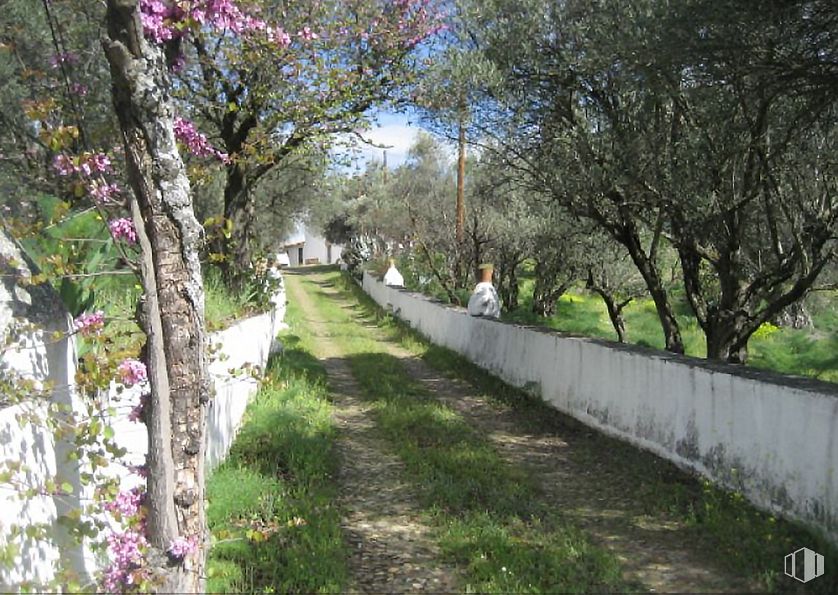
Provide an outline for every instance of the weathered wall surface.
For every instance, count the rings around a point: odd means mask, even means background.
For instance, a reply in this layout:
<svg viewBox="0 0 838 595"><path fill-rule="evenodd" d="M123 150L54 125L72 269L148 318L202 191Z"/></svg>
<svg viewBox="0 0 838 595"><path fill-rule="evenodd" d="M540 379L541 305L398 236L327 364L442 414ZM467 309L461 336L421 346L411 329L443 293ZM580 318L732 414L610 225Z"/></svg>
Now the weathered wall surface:
<svg viewBox="0 0 838 595"><path fill-rule="evenodd" d="M61 558L85 580L91 580L96 564L90 551L64 537L56 521L64 511L77 507L85 492L80 485L77 469L67 463L67 445L55 440L52 429L18 421L33 405L1 406L4 395L0 395L0 460L20 461L30 469L30 485L37 485L53 476L74 486L74 495L57 497L46 495L20 499L15 490L0 485L0 548L9 541L8 529L11 524L26 525L45 523L53 526L54 540L18 540L23 546L12 564L4 565L0 559L0 591L15 590L22 582L45 585L54 577L55 562ZM208 412L206 457L209 469L215 466L226 456L241 422L248 401L258 388L258 381L250 375L229 372L243 366L264 370L277 333L283 326L286 301L283 287L273 299L274 309L270 312L244 320L229 328L211 335L209 340L221 348L210 367L216 391ZM53 400L77 406L74 388L76 354L74 339L48 340L52 330L70 330L71 321L55 294L35 296L34 303L40 306L34 313L23 307L33 303L33 297L20 288L2 285L0 291L0 328L5 330L13 316L24 316L49 330L32 334L21 348L3 351L0 368L42 382L53 382ZM141 397L139 387L119 391L115 385L104 398L116 409L116 416L112 423L118 444L129 450L123 463L138 465L144 463L147 450L147 436L144 424L128 421L128 414ZM122 477L124 490L142 481L121 465L113 465L113 472ZM0 234L0 248L4 248L3 238Z"/></svg>
<svg viewBox="0 0 838 595"><path fill-rule="evenodd" d="M52 429L39 423L45 417L47 406L36 399L9 405L10 396L0 392L0 461L19 465L28 483L39 485L47 478L54 479L58 485L69 482L74 492L59 498L37 494L21 499L9 484L0 484L0 550L9 543L8 529L12 525L45 525L56 538L50 542L22 537L17 542L19 549L6 566L0 564L0 590L4 591L24 581L44 583L52 577L54 564L60 560L83 577L90 573L93 561L89 552L71 539L57 522L59 516L74 508L89 494L81 486L78 466L58 464L65 460L72 445L55 437ZM65 335L71 330L72 322L57 294L46 285L29 285L26 281L33 273L34 267L11 239L0 232L0 336L13 336L13 341L0 350L0 377L13 384L29 379L38 392L52 386L52 401L79 410L80 405L73 389L76 357L75 340ZM63 337L56 341L52 333L58 333Z"/></svg>
<svg viewBox="0 0 838 595"><path fill-rule="evenodd" d="M624 439L742 493L758 506L820 528L835 542L838 538L838 388L831 384L690 358L592 339L574 337L547 330L469 317L463 309L440 305L419 294L388 288L365 272L363 288L377 303L392 311L438 345L448 347L511 384L534 391L558 409L603 432Z"/></svg>

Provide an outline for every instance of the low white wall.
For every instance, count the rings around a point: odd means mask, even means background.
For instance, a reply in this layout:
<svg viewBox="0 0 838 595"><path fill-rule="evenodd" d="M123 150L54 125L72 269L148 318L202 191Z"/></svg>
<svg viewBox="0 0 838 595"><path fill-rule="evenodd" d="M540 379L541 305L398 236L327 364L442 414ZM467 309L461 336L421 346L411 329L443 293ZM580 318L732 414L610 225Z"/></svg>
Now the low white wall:
<svg viewBox="0 0 838 595"><path fill-rule="evenodd" d="M244 412L250 399L259 387L259 381L248 371L257 368L264 372L270 354L275 346L276 335L283 328L286 302L283 282L280 290L273 298L274 307L272 311L245 319L224 330L212 333L208 339L214 354L209 365L209 371L213 381L214 395L208 406L205 449L207 470L211 470L224 460L240 426ZM143 464L147 451L147 434L145 425L129 421L127 416L133 406L139 402L139 391L132 389L118 394L115 389L110 392L109 398L117 410L117 418L112 422L119 445L127 449L126 462L130 464ZM136 480L136 476L130 476L123 469L122 473L128 487Z"/></svg>
<svg viewBox="0 0 838 595"><path fill-rule="evenodd" d="M22 583L45 585L53 579L57 561L61 558L80 575L83 584L92 579L96 564L90 551L64 536L56 521L61 514L78 506L85 494L78 479L78 469L69 464L66 456L69 446L56 441L52 429L18 421L32 406L16 405L0 409L0 460L20 461L30 469L28 485L42 485L47 479L58 477L58 484L67 481L74 487L74 495L57 497L47 495L21 499L15 490L0 484L0 548L9 541L8 528L13 524L26 526L44 523L52 526L53 540L15 539L22 547L12 564L7 567L0 560L0 592L17 591ZM278 332L283 328L286 302L284 284L273 299L274 307L271 312L246 319L225 330L211 334L210 342L221 346L210 366L216 394L209 404L206 437L206 460L208 471L224 459L235 437L250 398L258 388L258 381L248 374L231 374L230 370L248 364L264 371ZM31 355L3 353L2 363L14 362L18 369L36 369L38 379L55 383L54 400L70 404L76 398L73 391L76 355L74 340L70 338L57 342L42 341L31 349ZM105 397L117 413L111 422L117 443L128 450L124 464L143 465L147 451L147 436L145 424L128 421L128 414L140 398L139 386L120 391L114 385ZM112 472L121 477L123 489L128 489L142 481L121 465L115 465ZM69 319L55 321L65 330L69 329ZM27 368L24 364L28 357L33 363Z"/></svg>
<svg viewBox="0 0 838 595"><path fill-rule="evenodd" d="M733 366L592 339L574 337L544 329L470 317L463 308L447 307L420 295L386 286L365 272L362 287L378 304L392 311L433 342L457 352L511 384L532 391L563 412L610 435L624 439L746 495L755 505L817 527L836 543L838 537L838 387L828 383Z"/></svg>
<svg viewBox="0 0 838 595"><path fill-rule="evenodd" d="M208 471L224 460L240 426L244 412L251 396L258 390L259 382L247 372L231 376L230 369L239 369L247 363L264 371L282 320L275 311L247 319L232 327L214 334L211 341L222 346L215 359L210 365L210 373L213 378L215 393L208 412L206 458Z"/></svg>

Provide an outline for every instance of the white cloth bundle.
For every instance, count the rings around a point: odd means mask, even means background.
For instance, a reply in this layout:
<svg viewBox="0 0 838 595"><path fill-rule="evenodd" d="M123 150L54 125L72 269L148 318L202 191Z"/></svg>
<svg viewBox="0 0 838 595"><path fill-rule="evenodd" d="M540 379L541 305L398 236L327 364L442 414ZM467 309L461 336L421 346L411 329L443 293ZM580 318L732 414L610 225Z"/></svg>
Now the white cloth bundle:
<svg viewBox="0 0 838 595"><path fill-rule="evenodd" d="M468 302L468 314L472 316L496 318L500 317L500 301L496 290L490 282L482 282L477 284Z"/></svg>
<svg viewBox="0 0 838 595"><path fill-rule="evenodd" d="M404 280L402 275L398 271L392 263L389 268L385 274L383 279L385 286L400 287L404 287Z"/></svg>

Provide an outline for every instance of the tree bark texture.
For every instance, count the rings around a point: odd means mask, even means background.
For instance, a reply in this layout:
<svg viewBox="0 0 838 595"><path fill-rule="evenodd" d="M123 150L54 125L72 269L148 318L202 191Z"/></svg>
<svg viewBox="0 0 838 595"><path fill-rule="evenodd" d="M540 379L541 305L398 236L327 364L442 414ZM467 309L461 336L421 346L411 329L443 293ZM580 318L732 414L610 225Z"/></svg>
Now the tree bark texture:
<svg viewBox="0 0 838 595"><path fill-rule="evenodd" d="M678 322L676 318L656 264L644 250L636 225L629 215L623 215L621 224L606 227L616 241L625 246L633 262L644 281L655 306L664 336L666 350L674 353L685 354L685 349Z"/></svg>
<svg viewBox="0 0 838 595"><path fill-rule="evenodd" d="M198 251L202 230L193 213L191 190L173 132L174 111L170 93L171 85L163 48L151 45L144 39L136 0L107 0L107 37L102 41L111 68L113 100L123 136L129 178L135 198L133 213L142 250L142 277L145 293L142 323L148 338L146 351L151 391L151 409L147 417L149 434L148 531L156 580L155 587L162 592L203 592L205 571L204 446L206 407L211 391L205 356L204 295ZM197 541L198 551L181 561L168 558L165 552L177 536Z"/></svg>

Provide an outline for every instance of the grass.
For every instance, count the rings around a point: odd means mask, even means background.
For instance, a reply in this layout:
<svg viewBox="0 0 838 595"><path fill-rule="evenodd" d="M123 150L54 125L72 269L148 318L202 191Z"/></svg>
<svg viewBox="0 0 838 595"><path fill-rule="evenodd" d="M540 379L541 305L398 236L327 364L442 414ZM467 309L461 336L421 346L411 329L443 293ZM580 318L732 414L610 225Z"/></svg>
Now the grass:
<svg viewBox="0 0 838 595"><path fill-rule="evenodd" d="M309 293L318 308L330 321L331 336L345 352L354 375L363 388L364 396L373 406L374 419L383 435L390 441L407 468L407 479L414 483L422 503L435 526L443 555L466 570L466 591L487 592L579 592L624 590L633 587L622 580L620 565L612 554L590 543L584 534L563 521L559 513L540 502L536 487L526 473L509 465L499 456L490 443L455 412L437 401L418 384L409 380L400 361L381 350L380 343L356 322L338 302L315 290Z"/></svg>
<svg viewBox="0 0 838 595"><path fill-rule="evenodd" d="M814 329L780 328L766 324L749 341L749 365L782 373L813 377L825 381L838 382L838 293L825 299L812 310ZM585 292L572 290L560 298L553 316L546 319L531 313L532 279L523 279L521 285L521 305L516 311L504 314L504 320L544 326L566 332L611 340L617 340L602 300ZM629 304L624 311L628 342L659 349L664 349L664 338L653 302L649 299L640 299ZM702 358L706 356L706 347L703 333L685 300L680 300L675 297L673 307L681 329L687 355Z"/></svg>
<svg viewBox="0 0 838 595"><path fill-rule="evenodd" d="M272 360L263 387L248 407L244 423L226 461L212 473L207 483L209 525L214 541L209 560L208 592L234 592L339 592L345 590L347 582L346 552L340 529L340 514L334 504L336 489L332 480L335 462L333 444L335 435L322 367L310 353L310 337L288 333L281 337L285 347L281 357ZM293 304L289 304L288 318L297 329L299 316Z"/></svg>
<svg viewBox="0 0 838 595"><path fill-rule="evenodd" d="M754 508L740 493L720 489L708 481L686 473L656 456L595 432L562 414L539 399L508 385L450 350L427 343L416 333L384 312L354 283L346 281L343 288L358 304L357 313L366 319L376 321L391 337L416 354L433 367L451 376L468 381L490 399L514 407L521 423L535 431L560 432L567 437L584 433L588 439L580 442L586 447L581 451L592 467L603 464L603 453L607 453L607 464L622 475L636 479L629 488L642 509L649 514L662 514L681 521L687 526L689 538L703 542L719 563L769 591L799 590L800 585L782 574L784 556L800 547L807 547L824 555L826 568L838 568L838 550L819 534L799 524L781 519ZM838 574L828 572L805 587L808 593L838 593ZM400 381L394 379L381 384L389 394Z"/></svg>
<svg viewBox="0 0 838 595"><path fill-rule="evenodd" d="M205 304L205 317L208 330L213 331L228 327L235 321L255 313L257 309L252 300L252 294L248 292L247 288L243 291L232 291L224 284L220 270L214 267L205 267L204 276Z"/></svg>
<svg viewBox="0 0 838 595"><path fill-rule="evenodd" d="M105 277L96 285L95 300L92 310L102 310L106 315L110 331L115 338L116 346L138 354L145 337L134 319L139 298L142 293L142 288L138 279L131 276L116 276L111 278ZM204 282L205 296L205 318L208 331L223 329L256 311L247 293L233 292L225 286L217 269L210 267L205 270Z"/></svg>

